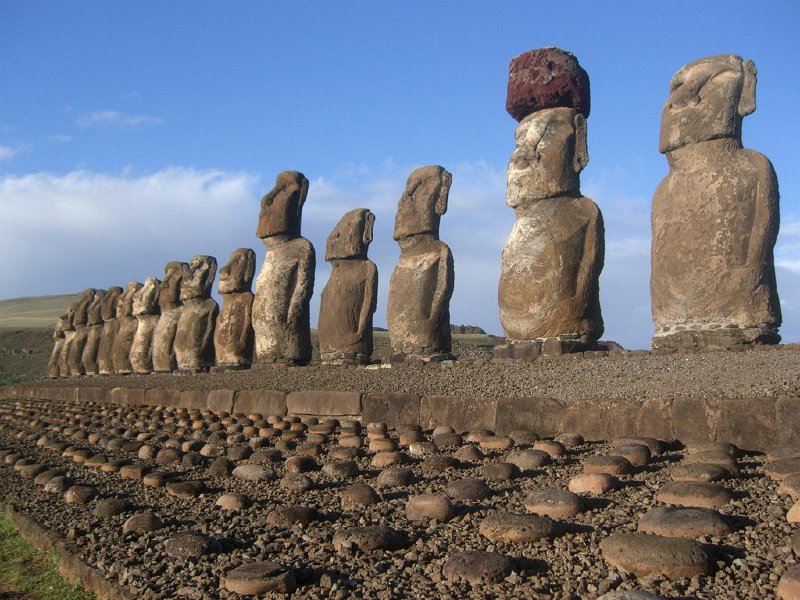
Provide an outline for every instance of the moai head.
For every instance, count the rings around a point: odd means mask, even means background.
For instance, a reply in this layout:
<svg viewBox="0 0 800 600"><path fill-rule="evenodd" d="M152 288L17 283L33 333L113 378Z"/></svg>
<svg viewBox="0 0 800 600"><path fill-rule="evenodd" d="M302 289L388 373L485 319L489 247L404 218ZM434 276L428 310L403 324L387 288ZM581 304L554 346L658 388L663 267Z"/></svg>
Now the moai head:
<svg viewBox="0 0 800 600"><path fill-rule="evenodd" d="M209 298L213 282L216 274L217 262L213 256L200 255L192 258L188 271L184 276L182 280L180 297L181 301L184 301L196 298Z"/></svg>
<svg viewBox="0 0 800 600"><path fill-rule="evenodd" d="M156 278L151 276L146 279L143 286L134 294L133 303L133 314L136 315L158 314L158 306L159 286L161 282Z"/></svg>
<svg viewBox="0 0 800 600"><path fill-rule="evenodd" d="M73 322L76 325L82 325L86 324L88 316L88 310L96 291L94 288L88 288L83 291L81 296L78 302Z"/></svg>
<svg viewBox="0 0 800 600"><path fill-rule="evenodd" d="M375 215L367 209L355 209L345 214L334 228L328 238L326 244L326 261L331 261L337 259L363 259L367 258L368 247L373 238L373 227L375 219Z"/></svg>
<svg viewBox="0 0 800 600"><path fill-rule="evenodd" d="M523 119L515 132L516 148L511 157L507 173L507 205L515 209L525 201L579 194L580 184L579 175L588 162L587 135L586 120L583 114L570 108L552 108L535 112Z"/></svg>
<svg viewBox="0 0 800 600"><path fill-rule="evenodd" d="M218 293L225 294L248 292L251 290L251 286L255 271L255 253L252 249L246 248L239 248L232 253L227 264L220 269L220 276L218 286Z"/></svg>
<svg viewBox="0 0 800 600"><path fill-rule="evenodd" d="M78 308L78 303L74 303L69 306L65 315L63 315L64 323L64 331L70 331L74 330L74 317L76 312Z"/></svg>
<svg viewBox="0 0 800 600"><path fill-rule="evenodd" d="M106 321L116 317L117 315L116 311L119 298L123 293L123 289L118 286L111 286L104 296L101 306L101 312L102 320Z"/></svg>
<svg viewBox="0 0 800 600"><path fill-rule="evenodd" d="M119 296L116 309L116 313L118 318L133 316L133 305L134 297L137 291L142 288L142 284L135 281L130 281L127 284L123 293Z"/></svg>
<svg viewBox="0 0 800 600"><path fill-rule="evenodd" d="M411 173L407 181L406 188L399 201L396 215L394 231L394 239L398 240L416 235L428 233L438 239L440 218L447 210L448 195L453 176L441 166L435 165L420 168Z"/></svg>
<svg viewBox="0 0 800 600"><path fill-rule="evenodd" d="M743 117L755 111L756 68L753 62L734 55L718 55L698 60L684 66L673 76L670 86L670 95L662 113L659 152L666 153L689 144L721 138L741 138L741 126Z"/></svg>
<svg viewBox="0 0 800 600"><path fill-rule="evenodd" d="M91 303L89 306L87 314L87 325L95 325L103 322L102 312L103 304L106 294L105 290L95 290Z"/></svg>
<svg viewBox="0 0 800 600"><path fill-rule="evenodd" d="M158 295L158 302L161 309L166 309L173 308L179 304L181 291L181 283L184 276L188 271L189 267L188 263L177 261L172 261L165 264L164 277L159 286Z"/></svg>
<svg viewBox="0 0 800 600"><path fill-rule="evenodd" d="M302 208L307 195L309 182L302 173L295 171L284 171L278 175L274 188L262 197L256 236L261 239L266 239L274 236L283 235L294 237L300 236L301 226Z"/></svg>

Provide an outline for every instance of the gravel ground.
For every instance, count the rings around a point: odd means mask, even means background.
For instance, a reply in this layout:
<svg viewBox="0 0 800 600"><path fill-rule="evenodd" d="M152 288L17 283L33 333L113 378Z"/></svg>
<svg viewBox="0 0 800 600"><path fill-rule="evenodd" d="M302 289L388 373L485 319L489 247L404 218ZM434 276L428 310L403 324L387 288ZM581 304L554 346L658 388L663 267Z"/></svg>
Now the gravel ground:
<svg viewBox="0 0 800 600"><path fill-rule="evenodd" d="M358 471L338 480L329 474L335 449L353 441L340 426L324 436L271 418L279 433L263 419L186 412L179 409L136 408L0 399L0 487L3 499L74 540L87 562L144 598L241 598L224 587L224 574L251 561L270 560L295 571L296 598L595 598L613 590L641 589L668 598L773 598L781 574L796 561L791 540L793 529L785 514L794 503L790 496L777 494L778 483L765 475L766 456L744 456L735 463L739 473L719 482L732 492L732 499L717 509L735 529L725 536L696 538L711 558L711 574L671 580L659 575L633 576L611 566L603 557L598 544L610 534L635 531L640 518L652 507L663 505L656 496L675 466L692 461L686 449L668 449L628 475L619 475L619 486L603 494L585 495L583 513L557 522L557 535L526 543L491 541L478 530L487 516L502 512L525 514L525 498L540 489L566 489L571 479L583 472L589 457L611 453L611 444L578 444L549 463L502 482L484 476L485 465L510 459L524 444L500 450L485 449L505 441L479 434L435 438L440 447L428 444L402 445L397 431L386 432L415 480L399 487L380 488L366 429L359 434L363 444L354 460ZM451 483L464 478L477 478L489 485L490 497L476 500L453 499L454 517L446 522L417 522L406 519L405 507L409 497L423 494L454 495ZM630 374L630 381L657 365L664 379L672 380L683 357L626 356L620 359L543 363L523 368L485 366L513 373L579 367L599 374L602 370ZM495 582L452 580L442 574L449 557L467 550L492 552L510 558L511 572ZM171 474L177 481L202 480L207 490L197 498L179 499L164 491L98 468L116 459ZM245 481L229 476L212 476L208 468L216 451L243 458L253 449L281 449L268 466L276 473L272 481ZM65 493L51 493L23 476L21 459L65 472L77 484L94 488L99 495L85 504L65 503ZM389 526L403 538L396 550L361 550L349 543L333 545L336 534L365 525ZM180 463L159 465L134 447L114 450L137 440L153 452L193 441L204 450L188 454L201 463L189 468ZM184 531L202 532L210 542L193 558L169 557L167 540ZM316 454L307 473L315 488L307 491L288 491L279 482L302 454ZM315 510L319 519L287 528L266 517L279 506L303 506ZM370 485L380 494L374 504L343 507L339 495L354 482ZM470 439L485 448L481 453L435 474L423 454L463 457ZM165 525L156 531L123 533L123 524L134 512L153 511ZM787 372L792 352L778 351L749 353L750 363L761 363L768 372ZM126 498L132 505L115 517L94 516L99 499ZM249 509L223 510L214 506L219 496L238 491L253 502ZM708 378L723 361L705 354L692 371ZM70 458L80 448L85 458L98 456L90 466ZM767 390L780 390L773 381L756 378ZM731 367L713 375L723 379L737 370ZM252 456L232 462L239 465L256 462ZM743 355L721 355L736 363ZM289 369L298 378L306 369ZM430 443L433 434L426 432L421 439Z"/></svg>

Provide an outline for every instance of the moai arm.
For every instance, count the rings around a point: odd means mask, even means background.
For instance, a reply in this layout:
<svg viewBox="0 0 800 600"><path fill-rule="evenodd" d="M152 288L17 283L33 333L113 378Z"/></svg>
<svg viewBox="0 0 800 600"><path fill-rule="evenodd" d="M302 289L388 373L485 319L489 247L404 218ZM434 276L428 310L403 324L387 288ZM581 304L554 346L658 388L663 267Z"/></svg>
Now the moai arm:
<svg viewBox="0 0 800 600"><path fill-rule="evenodd" d="M205 313L205 324L203 328L203 334L201 340L198 345L199 352L205 352L205 349L210 349L212 359L211 363L213 366L214 346L214 335L219 309L217 303L212 299L207 299L204 303L208 309Z"/></svg>
<svg viewBox="0 0 800 600"><path fill-rule="evenodd" d="M367 269L367 275L365 279L365 285L363 298L359 318L357 334L355 341L362 339L365 333L370 320L370 316L376 311L377 301L378 273L376 265L370 260L364 262Z"/></svg>
<svg viewBox="0 0 800 600"><path fill-rule="evenodd" d="M435 326L439 323L443 311L449 308L449 301L452 295L454 287L454 264L452 254L449 247L442 242L440 250L436 288L432 298L432 304L430 314L430 319Z"/></svg>
<svg viewBox="0 0 800 600"><path fill-rule="evenodd" d="M302 258L295 263L296 273L294 289L292 290L287 319L288 323L295 323L299 321L313 291L314 279L315 259L313 247L309 243L310 251L310 255L306 261Z"/></svg>
<svg viewBox="0 0 800 600"><path fill-rule="evenodd" d="M597 339L603 334L603 325L599 307L599 300L590 296L599 293L598 280L604 264L604 223L602 214L597 206L588 198L583 198L583 201L588 203L592 210L592 218L587 224L584 236L584 246L578 274L575 298L591 309L583 315L583 319L592 323L586 323L593 331L588 334Z"/></svg>
<svg viewBox="0 0 800 600"><path fill-rule="evenodd" d="M253 299L252 294L248 293L249 295L248 302L245 302L242 308L243 322L246 325L240 328L239 335L239 340L238 347L247 349L248 353L252 354L253 346L253 338L254 334L252 324L252 311ZM251 356L247 358L252 358Z"/></svg>

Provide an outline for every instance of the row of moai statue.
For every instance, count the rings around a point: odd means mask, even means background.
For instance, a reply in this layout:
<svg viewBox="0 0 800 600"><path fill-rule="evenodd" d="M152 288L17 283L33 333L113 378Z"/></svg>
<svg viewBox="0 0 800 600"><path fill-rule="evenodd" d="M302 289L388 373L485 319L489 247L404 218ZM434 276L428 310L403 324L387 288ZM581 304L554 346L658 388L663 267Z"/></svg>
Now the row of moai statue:
<svg viewBox="0 0 800 600"><path fill-rule="evenodd" d="M655 349L718 348L778 342L781 319L772 254L779 226L777 180L771 164L762 154L741 147L742 118L755 110L756 66L734 55L718 55L687 64L674 75L661 121L660 151L666 155L670 170L655 192L652 209L651 291ZM280 173L273 189L262 198L257 232L268 252L251 294L256 255L249 249L237 249L220 274L221 313L210 293L217 265L214 257L196 256L191 263L168 262L163 281L130 282L126 289L90 290L59 320L50 368L51 376L244 368L274 363L305 364L311 360L309 303L314 287L315 253L312 244L301 236L302 209L308 192L308 180L298 171ZM501 323L508 343L494 349L497 357L527 360L543 354L559 354L596 349L604 328L599 299L599 277L604 263L604 227L600 208L580 193L580 173L588 162L587 121L590 110L589 77L572 54L556 48L540 48L513 58L509 70L506 110L519 122L507 174L506 204L515 210L516 221L503 251L498 296ZM447 209L451 175L441 166L427 166L412 172L398 206L393 233L402 253L390 280L387 315L391 348L396 355L427 361L451 358L449 307L454 281L453 255L439 237L439 220ZM332 274L322 293L318 326L321 361L336 364L363 364L371 361L378 272L367 256L375 217L368 209L356 209L345 214L327 239L326 260L332 263Z"/></svg>

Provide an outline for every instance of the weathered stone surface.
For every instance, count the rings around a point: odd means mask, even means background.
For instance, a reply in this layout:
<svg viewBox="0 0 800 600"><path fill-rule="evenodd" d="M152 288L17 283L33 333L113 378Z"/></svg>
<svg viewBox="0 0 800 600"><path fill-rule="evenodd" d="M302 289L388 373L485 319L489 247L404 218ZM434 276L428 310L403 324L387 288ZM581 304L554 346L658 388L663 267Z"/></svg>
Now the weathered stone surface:
<svg viewBox="0 0 800 600"><path fill-rule="evenodd" d="M587 473L575 476L569 482L568 487L568 491L578 494L586 493L591 494L602 494L617 487L619 483L615 476L602 472L600 473Z"/></svg>
<svg viewBox="0 0 800 600"><path fill-rule="evenodd" d="M366 209L355 209L345 214L328 237L326 247L326 261L331 262L332 272L321 295L319 321L319 347L322 361L335 364L360 364L369 362L373 348L372 322L377 300L378 271L376 265L367 258L368 247L373 237L374 214Z"/></svg>
<svg viewBox="0 0 800 600"><path fill-rule="evenodd" d="M632 466L644 466L650 463L651 453L647 446L640 444L628 444L626 445L618 445L611 449L610 455L615 456L619 456L626 459Z"/></svg>
<svg viewBox="0 0 800 600"><path fill-rule="evenodd" d="M786 570L780 578L776 591L777 597L782 600L797 600L800 596L800 565L794 565Z"/></svg>
<svg viewBox="0 0 800 600"><path fill-rule="evenodd" d="M153 372L152 347L154 332L160 318L158 302L158 296L160 281L154 277L148 277L142 287L134 294L132 308L138 323L131 346L129 358L133 371L137 373L148 373Z"/></svg>
<svg viewBox="0 0 800 600"><path fill-rule="evenodd" d="M442 572L446 579L452 581L465 580L471 583L498 583L511 573L512 567L511 561L505 556L490 552L468 551L451 555L444 564Z"/></svg>
<svg viewBox="0 0 800 600"><path fill-rule="evenodd" d="M638 577L654 574L661 575L669 579L689 578L697 575L710 573L712 565L711 559L702 546L692 540L636 533L614 534L599 542L603 557L608 563L624 572L634 573Z"/></svg>
<svg viewBox="0 0 800 600"><path fill-rule="evenodd" d="M65 313L58 318L53 334L54 343L48 363L48 377L55 379L61 376L59 365L60 359L64 352L65 338L65 331L71 326L68 322L68 313Z"/></svg>
<svg viewBox="0 0 800 600"><path fill-rule="evenodd" d="M405 509L406 519L413 521L420 521L435 520L441 522L445 522L451 519L454 515L454 508L449 498L446 496L428 493L416 496L411 496L406 503Z"/></svg>
<svg viewBox="0 0 800 600"><path fill-rule="evenodd" d="M87 310L87 319L86 324L88 333L81 360L85 374L90 375L96 375L99 373L98 356L103 330L102 304L106 294L105 290L94 290L91 302Z"/></svg>
<svg viewBox="0 0 800 600"><path fill-rule="evenodd" d="M201 533L190 531L185 531L174 534L164 541L164 550L167 555L173 558L192 558L196 559L210 552L210 541L208 537Z"/></svg>
<svg viewBox="0 0 800 600"><path fill-rule="evenodd" d="M153 333L152 352L153 367L156 372L170 372L177 369L177 362L174 350L174 342L183 305L180 300L181 285L184 276L188 273L189 267L188 263L177 261L172 261L165 264L164 277L159 287L159 294L158 299L160 314L158 322Z"/></svg>
<svg viewBox="0 0 800 600"><path fill-rule="evenodd" d="M357 415L361 413L361 397L360 393L314 390L292 392L286 396L287 413L297 415L310 415L330 417L334 416Z"/></svg>
<svg viewBox="0 0 800 600"><path fill-rule="evenodd" d="M482 476L487 479L499 481L508 481L520 477L521 471L517 465L507 462L492 462L484 465L481 472Z"/></svg>
<svg viewBox="0 0 800 600"><path fill-rule="evenodd" d="M392 551L404 548L408 543L405 535L388 527L382 526L367 526L363 527L352 527L334 534L332 542L334 547L337 551L355 548L367 552L375 550L385 550Z"/></svg>
<svg viewBox="0 0 800 600"><path fill-rule="evenodd" d="M782 479L777 489L777 493L782 494L787 494L796 500L800 500L800 473L794 473Z"/></svg>
<svg viewBox="0 0 800 600"><path fill-rule="evenodd" d="M468 500L473 501L482 500L490 497L493 493L492 489L482 480L477 478L466 478L451 481L447 486L445 492L451 498L457 500Z"/></svg>
<svg viewBox="0 0 800 600"><path fill-rule="evenodd" d="M525 509L529 512L540 515L544 515L555 519L572 518L583 510L584 503L581 497L574 493L566 490L554 489L549 490L543 490L531 493L524 501Z"/></svg>
<svg viewBox="0 0 800 600"><path fill-rule="evenodd" d="M386 487L405 487L414 482L414 475L412 470L404 467L390 467L380 472L376 479L376 486L381 488Z"/></svg>
<svg viewBox="0 0 800 600"><path fill-rule="evenodd" d="M70 376L77 376L85 374L85 369L82 360L83 352L87 342L89 332L87 327L88 313L88 309L94 298L95 289L89 288L83 292L77 304L73 315L72 324L75 332L67 359L69 364Z"/></svg>
<svg viewBox="0 0 800 600"><path fill-rule="evenodd" d="M728 474L726 470L716 465L710 464L696 463L698 464L679 465L671 469L670 476L673 481L715 482L724 479Z"/></svg>
<svg viewBox="0 0 800 600"><path fill-rule="evenodd" d="M232 412L236 413L251 414L258 414L265 417L269 415L285 415L287 411L286 394L282 391L258 389L260 390L241 390L236 392L233 404Z"/></svg>
<svg viewBox="0 0 800 600"><path fill-rule="evenodd" d="M506 461L515 465L523 472L535 470L547 465L552 462L550 455L542 450L526 449L512 450L506 458Z"/></svg>
<svg viewBox="0 0 800 600"><path fill-rule="evenodd" d="M449 355L451 348L449 304L454 284L454 270L452 254L448 246L439 240L439 224L441 216L446 212L452 175L441 166L428 166L416 170L409 176L405 190L399 201L394 230L394 238L400 246L400 259L390 279L387 315L391 348L398 354L426 356Z"/></svg>
<svg viewBox="0 0 800 600"><path fill-rule="evenodd" d="M166 484L167 491L169 494L182 499L188 499L195 498L205 492L206 488L205 483L201 480L190 480L192 481L170 482Z"/></svg>
<svg viewBox="0 0 800 600"><path fill-rule="evenodd" d="M366 484L354 484L344 489L339 495L341 503L343 509L351 509L380 502L380 497L372 487Z"/></svg>
<svg viewBox="0 0 800 600"><path fill-rule="evenodd" d="M317 519L319 515L313 510L304 506L282 506L274 509L267 514L266 519L267 524L273 527L277 527L283 529L288 529L298 523L305 525Z"/></svg>
<svg viewBox="0 0 800 600"><path fill-rule="evenodd" d="M96 488L89 486L84 486L76 485L71 487L65 492L64 499L65 503L80 504L86 504L95 498L99 494Z"/></svg>
<svg viewBox="0 0 800 600"><path fill-rule="evenodd" d="M506 111L519 122L532 113L548 108L563 107L575 109L588 118L590 110L590 87L588 74L579 64L575 56L559 48L547 47L526 52L513 58L510 63L506 104Z"/></svg>
<svg viewBox="0 0 800 600"><path fill-rule="evenodd" d="M222 307L218 316L214 333L214 342L216 365L218 369L240 369L249 367L253 362L254 342L254 332L252 324L252 308L254 296L250 290L255 271L255 252L248 248L239 248L232 253L228 263L220 269L220 277L218 285L218 291L222 297Z"/></svg>
<svg viewBox="0 0 800 600"><path fill-rule="evenodd" d="M219 309L217 303L211 297L211 290L217 268L217 261L213 256L200 255L192 258L188 271L182 279L180 297L183 306L178 321L174 343L174 351L179 370L192 372L207 371L215 362L213 340L215 325Z"/></svg>
<svg viewBox="0 0 800 600"><path fill-rule="evenodd" d="M557 535L556 525L548 516L532 515L524 515L505 512L490 514L480 523L479 532L490 541L515 544L526 544Z"/></svg>
<svg viewBox="0 0 800 600"><path fill-rule="evenodd" d="M531 114L519 125L515 136L516 148L510 159L507 175L507 205L515 209L516 221L503 251L498 297L501 321L506 337L512 340L533 340L543 338L570 345L568 352L587 348L604 333L599 300L599 278L604 258L604 228L601 210L589 199L581 196L579 175L588 161L585 117L571 108L551 108Z"/></svg>
<svg viewBox="0 0 800 600"><path fill-rule="evenodd" d="M255 364L281 362L305 364L311 357L309 301L313 292L315 263L315 253L312 244L300 235L302 208L308 192L308 181L303 174L295 171L285 171L278 175L275 187L262 198L257 234L267 248L268 252L257 279L253 310L253 325L255 333Z"/></svg>
<svg viewBox="0 0 800 600"><path fill-rule="evenodd" d="M142 284L132 280L126 286L124 291L117 300L116 313L116 319L118 323L118 328L114 336L111 351L111 357L113 365L113 372L119 374L128 374L132 372L132 367L130 363L130 351L139 321L133 314L133 303L135 294L142 288Z"/></svg>
<svg viewBox="0 0 800 600"><path fill-rule="evenodd" d="M271 592L292 593L297 587L296 577L293 569L284 567L275 562L262 561L244 564L230 571L224 576L224 586L227 591L246 596L256 596Z"/></svg>
<svg viewBox="0 0 800 600"><path fill-rule="evenodd" d="M58 376L62 378L70 377L70 365L69 358L72 346L75 336L75 330L73 322L77 306L77 302L69 306L66 312L61 318L62 328L64 340L60 347L60 353L57 358Z"/></svg>
<svg viewBox="0 0 800 600"><path fill-rule="evenodd" d="M625 475L633 472L633 467L629 461L622 456L614 455L597 455L586 458L584 462L584 473L607 473L613 475Z"/></svg>
<svg viewBox="0 0 800 600"><path fill-rule="evenodd" d="M640 532L672 537L696 538L703 536L716 536L721 537L730 533L735 529L716 511L708 508L656 507L644 514L639 521L638 528Z"/></svg>
<svg viewBox="0 0 800 600"><path fill-rule="evenodd" d="M742 118L755 110L756 69L753 63L734 55L719 55L695 61L681 68L672 79L670 95L662 113L660 151L666 154L671 171L660 184L653 198L651 280L652 309L656 332L652 347L703 347L722 348L751 343L777 343L781 314L775 279L773 252L779 224L777 179L771 164L762 154L742 148L741 133Z"/></svg>
<svg viewBox="0 0 800 600"><path fill-rule="evenodd" d="M123 533L125 534L133 532L148 532L157 530L162 528L163 524L157 515L151 512L142 512L134 515L127 519L123 526Z"/></svg>
<svg viewBox="0 0 800 600"><path fill-rule="evenodd" d="M426 396L421 399L419 413L419 423L423 429L431 429L446 423L458 432L463 432L481 428L493 429L497 418L498 401L496 398L482 397L445 396Z"/></svg>
<svg viewBox="0 0 800 600"><path fill-rule="evenodd" d="M391 394L364 394L362 398L362 417L365 422L384 422L391 427L396 427L408 425L419 425L421 396L410 394Z"/></svg>
<svg viewBox="0 0 800 600"><path fill-rule="evenodd" d="M800 473L800 457L787 457L789 458L778 459L771 461L765 465L764 470L765 472L771 479L780 481L793 474Z"/></svg>
<svg viewBox="0 0 800 600"><path fill-rule="evenodd" d="M122 498L110 498L98 500L95 506L94 514L99 517L107 518L119 515L128 512L132 509L132 505L129 500Z"/></svg>
<svg viewBox="0 0 800 600"><path fill-rule="evenodd" d="M731 501L732 496L729 490L724 487L714 483L678 481L673 481L662 486L656 496L657 500L669 504L675 504L683 506L713 508L719 507Z"/></svg>
<svg viewBox="0 0 800 600"><path fill-rule="evenodd" d="M270 481L276 478L275 471L268 467L262 465L252 464L237 466L232 472L232 476L235 478L247 481Z"/></svg>

